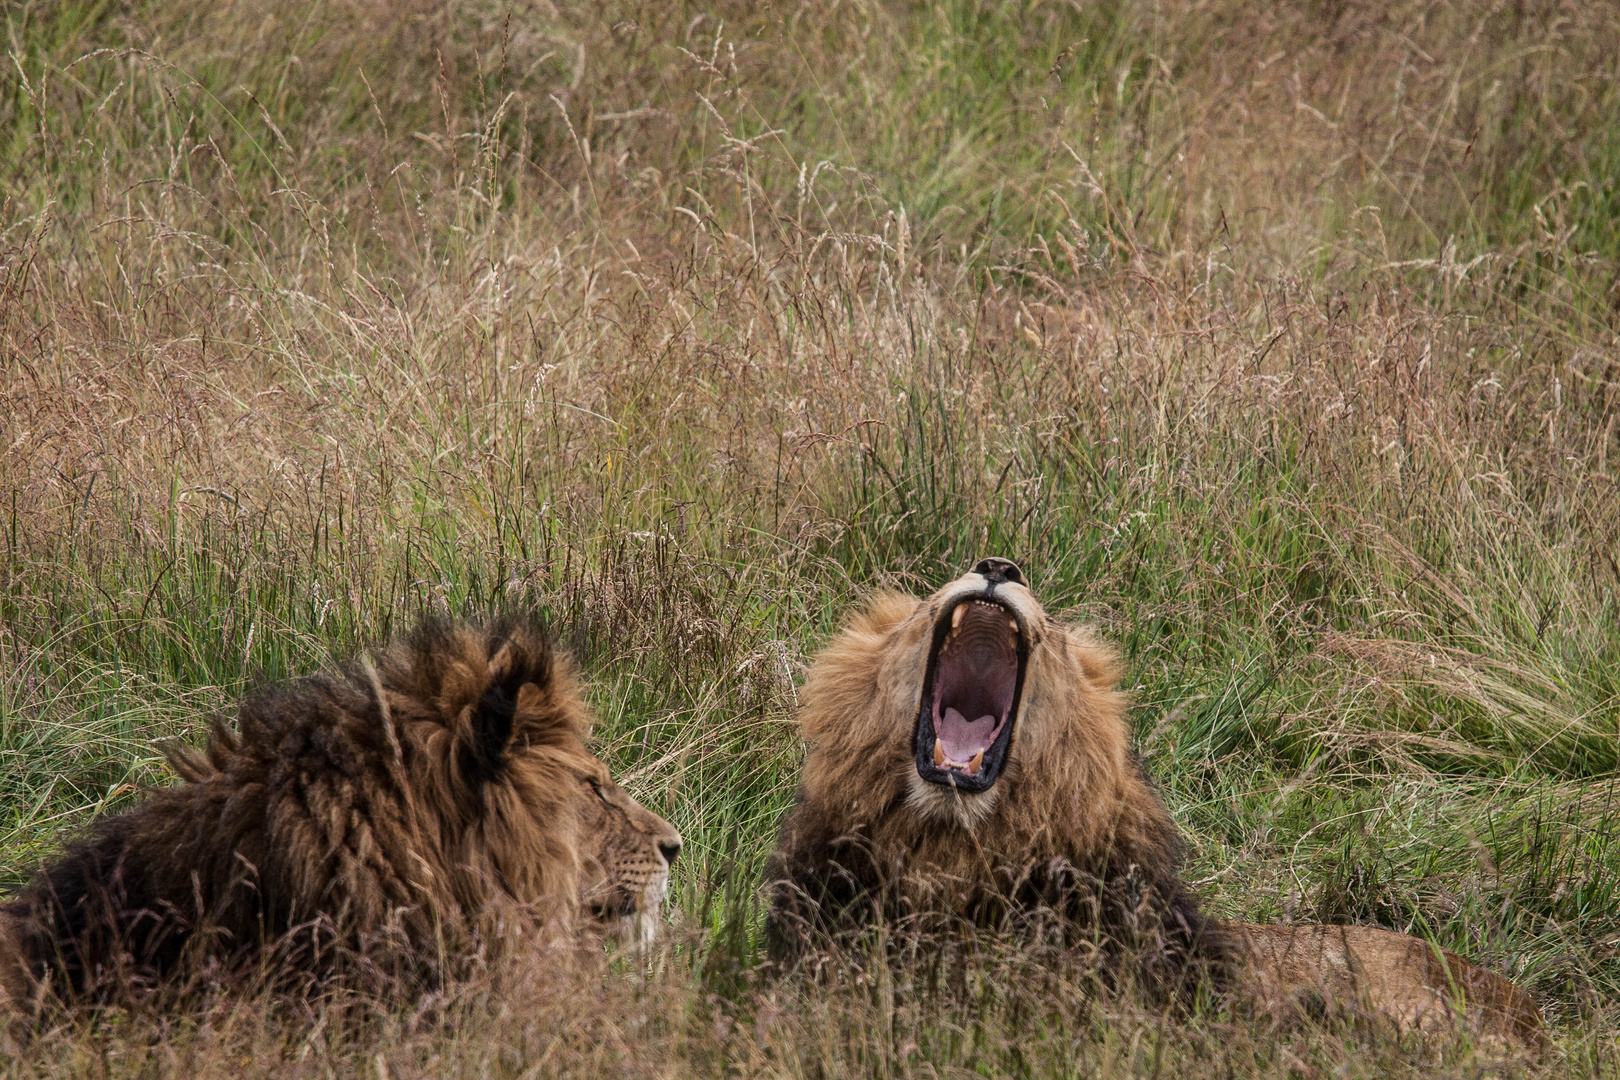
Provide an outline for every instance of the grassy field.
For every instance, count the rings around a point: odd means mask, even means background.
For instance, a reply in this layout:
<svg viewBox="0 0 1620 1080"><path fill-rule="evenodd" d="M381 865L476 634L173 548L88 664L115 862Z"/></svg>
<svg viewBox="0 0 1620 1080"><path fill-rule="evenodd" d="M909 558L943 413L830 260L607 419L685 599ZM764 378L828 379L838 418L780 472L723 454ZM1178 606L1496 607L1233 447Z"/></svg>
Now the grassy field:
<svg viewBox="0 0 1620 1080"><path fill-rule="evenodd" d="M599 712L598 744L631 789L684 830L670 943L649 970L549 976L509 969L402 1010L222 1003L192 1018L110 1017L0 1048L5 1075L721 1076L1473 1076L1496 1069L1471 1053L1266 1030L1219 1014L1168 1026L1013 952L974 959L971 1000L931 1001L906 968L765 989L745 974L758 921L754 879L797 778L794 691L808 658L862 591L883 583L925 593L985 553L1018 560L1049 609L1096 623L1126 650L1138 743L1192 847L1189 875L1214 911L1247 918L1369 922L1421 934L1514 977L1544 1004L1556 1046L1531 1075L1620 1075L1620 160L1620 11L1608 4L1174 0L715 3L533 0L6 0L0 24L0 889L12 890L63 835L168 780L153 740L199 734L246 686L317 667L430 611L536 604L584 662Z"/></svg>

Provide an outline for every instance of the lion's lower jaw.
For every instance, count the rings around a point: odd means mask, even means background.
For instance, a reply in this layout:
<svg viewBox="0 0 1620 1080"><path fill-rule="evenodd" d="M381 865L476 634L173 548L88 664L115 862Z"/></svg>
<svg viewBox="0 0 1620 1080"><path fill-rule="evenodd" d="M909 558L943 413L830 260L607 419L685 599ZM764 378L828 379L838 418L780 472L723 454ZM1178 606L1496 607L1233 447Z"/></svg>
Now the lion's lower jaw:
<svg viewBox="0 0 1620 1080"><path fill-rule="evenodd" d="M621 946L638 953L648 950L657 942L662 932L661 906L645 907L638 911L620 917L617 936Z"/></svg>
<svg viewBox="0 0 1620 1080"><path fill-rule="evenodd" d="M658 939L661 928L661 922L658 911L643 910L620 917L616 936L620 947L636 952L641 952L650 948Z"/></svg>
<svg viewBox="0 0 1620 1080"><path fill-rule="evenodd" d="M914 770L908 774L908 791L907 804L924 822L939 824L956 823L969 830L977 828L993 814L999 802L999 787L977 794L966 793L924 780Z"/></svg>
<svg viewBox="0 0 1620 1080"><path fill-rule="evenodd" d="M635 911L621 915L617 921L616 936L621 945L636 951L642 951L651 947L661 935L663 930L662 913L668 890L668 871L656 875L644 885Z"/></svg>

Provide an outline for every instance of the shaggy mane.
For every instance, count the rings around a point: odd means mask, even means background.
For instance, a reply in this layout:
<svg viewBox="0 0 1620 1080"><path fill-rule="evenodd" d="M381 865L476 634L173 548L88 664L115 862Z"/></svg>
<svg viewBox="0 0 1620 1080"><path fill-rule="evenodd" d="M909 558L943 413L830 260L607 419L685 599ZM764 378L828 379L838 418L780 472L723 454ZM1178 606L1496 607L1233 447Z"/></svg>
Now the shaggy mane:
<svg viewBox="0 0 1620 1080"><path fill-rule="evenodd" d="M170 762L184 783L160 790L126 813L102 821L39 870L17 898L0 906L0 948L16 959L0 958L0 991L100 997L108 988L156 981L192 959L239 966L272 948L279 963L328 972L339 956L383 950L403 963L433 970L446 945L475 930L568 925L576 914L581 862L577 841L578 776L601 768L582 745L589 719L567 660L555 653L539 623L512 618L484 624L429 619L376 655L363 653L343 668L261 690L241 701L234 729L216 720L206 749L171 751Z"/></svg>

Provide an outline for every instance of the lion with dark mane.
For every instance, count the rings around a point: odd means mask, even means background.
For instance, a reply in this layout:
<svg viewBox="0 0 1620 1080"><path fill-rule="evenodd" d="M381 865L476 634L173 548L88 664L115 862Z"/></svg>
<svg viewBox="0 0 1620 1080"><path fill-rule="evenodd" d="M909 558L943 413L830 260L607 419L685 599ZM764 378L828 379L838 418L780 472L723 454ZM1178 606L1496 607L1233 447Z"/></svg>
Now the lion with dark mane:
<svg viewBox="0 0 1620 1080"><path fill-rule="evenodd" d="M800 725L809 749L797 802L784 821L766 876L772 904L766 933L774 960L789 965L807 951L860 934L875 921L921 929L1056 919L1069 939L1101 944L1102 972L1163 1000L1186 1002L1203 987L1274 1015L1343 1008L1407 1031L1445 1032L1464 1015L1475 1032L1528 1044L1541 1039L1540 1013L1527 995L1502 978L1405 935L1369 927L1290 927L1226 924L1207 916L1181 879L1179 833L1130 747L1118 653L1088 632L1049 619L1011 561L988 558L926 599L880 592L815 659L801 696Z"/></svg>
<svg viewBox="0 0 1620 1080"><path fill-rule="evenodd" d="M601 920L654 922L681 839L672 827L627 796L583 743L590 720L567 658L556 653L539 625L513 619L484 624L430 619L375 657L364 653L340 672L314 675L249 696L238 708L236 731L217 721L206 751L176 750L170 763L185 783L156 791L132 810L102 821L41 868L16 898L0 906L0 1004L33 1009L46 1000L100 1000L212 965L240 971L269 967L329 973L348 957L385 957L394 969L435 979L473 950L521 936L554 942Z"/></svg>

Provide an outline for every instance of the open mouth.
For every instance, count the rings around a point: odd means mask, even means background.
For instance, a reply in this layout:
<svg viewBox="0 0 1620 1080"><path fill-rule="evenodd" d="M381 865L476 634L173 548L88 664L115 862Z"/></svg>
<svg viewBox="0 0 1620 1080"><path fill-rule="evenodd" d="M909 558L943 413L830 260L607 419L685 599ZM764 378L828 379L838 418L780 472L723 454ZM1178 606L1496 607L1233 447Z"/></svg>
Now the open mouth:
<svg viewBox="0 0 1620 1080"><path fill-rule="evenodd" d="M995 782L1005 765L1025 674L1027 651L1016 615L1002 604L983 597L966 597L946 610L935 627L916 728L916 768L921 779L972 794L987 791Z"/></svg>

